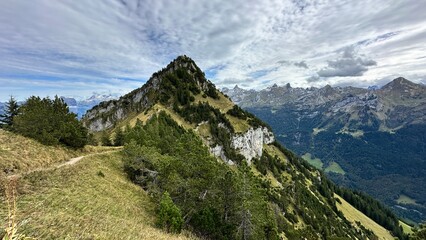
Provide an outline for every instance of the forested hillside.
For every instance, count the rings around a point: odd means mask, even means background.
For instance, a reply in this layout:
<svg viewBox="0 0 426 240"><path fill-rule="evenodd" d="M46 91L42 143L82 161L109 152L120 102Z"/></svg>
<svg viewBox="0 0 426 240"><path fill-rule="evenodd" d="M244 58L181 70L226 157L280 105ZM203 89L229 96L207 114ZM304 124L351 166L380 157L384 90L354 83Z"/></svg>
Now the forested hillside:
<svg viewBox="0 0 426 240"><path fill-rule="evenodd" d="M215 239L219 238L272 239L282 236L292 239L303 237L310 239L329 239L342 237L364 239L373 237L375 232L366 228L361 223L352 225L337 208L334 194L339 192L342 196L356 203L357 207L401 239L405 238L399 225L398 219L388 210L372 199L347 190L337 188L320 172L309 166L306 162L275 142L269 127L253 115L236 106L210 83L191 59L180 56L165 69L153 75L146 85L128 94L116 101L105 102L89 111L83 120L88 127L94 131L102 131L113 139L117 132L124 131L125 141L125 167L130 179L144 188L157 200L160 207L159 224L169 231L178 231L182 228L191 230L198 235Z"/></svg>
<svg viewBox="0 0 426 240"><path fill-rule="evenodd" d="M426 144L426 87L421 84L416 84L400 77L393 80L381 88L368 89L351 87L294 88L289 85L281 86L275 85L260 91L246 90L236 87L232 89L225 89L226 93L243 107L271 125L277 136L277 140L303 157L315 167L326 172L337 184L366 192L386 204L406 220L419 223L425 220L426 212L426 194L418 186L426 185Z"/></svg>

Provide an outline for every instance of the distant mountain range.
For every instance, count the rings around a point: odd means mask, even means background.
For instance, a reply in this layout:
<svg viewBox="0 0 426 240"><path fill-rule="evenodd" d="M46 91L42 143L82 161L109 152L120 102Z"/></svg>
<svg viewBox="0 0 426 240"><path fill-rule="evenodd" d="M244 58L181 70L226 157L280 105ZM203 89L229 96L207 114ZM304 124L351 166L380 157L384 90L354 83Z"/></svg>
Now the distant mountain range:
<svg viewBox="0 0 426 240"><path fill-rule="evenodd" d="M332 87L328 85L322 88L293 88L288 84L284 86L275 85L259 91L242 89L237 86L231 89L222 90L235 102L271 125L279 141L302 156L313 165L329 174L337 183L367 192L395 209L401 216L417 222L426 220L426 193L418 186L426 186L426 86L414 83L400 76L382 87L373 86L367 89L352 87Z"/></svg>
<svg viewBox="0 0 426 240"><path fill-rule="evenodd" d="M78 115L79 120L86 112L88 110L100 103L104 101L115 100L113 99L117 99L121 96L119 94L109 93L108 94L104 93L100 93L94 92L92 96L86 98L68 97L61 96L61 97L65 102L68 106L71 112L73 112ZM5 102L0 102L0 114L4 113ZM19 102L20 105L24 102Z"/></svg>
<svg viewBox="0 0 426 240"><path fill-rule="evenodd" d="M88 110L100 103L100 102L107 101L120 98L118 94L111 94L93 93L93 95L87 98L86 98L79 100L75 98L71 97L61 97L69 107L70 110L78 115L78 118L81 118L86 112Z"/></svg>

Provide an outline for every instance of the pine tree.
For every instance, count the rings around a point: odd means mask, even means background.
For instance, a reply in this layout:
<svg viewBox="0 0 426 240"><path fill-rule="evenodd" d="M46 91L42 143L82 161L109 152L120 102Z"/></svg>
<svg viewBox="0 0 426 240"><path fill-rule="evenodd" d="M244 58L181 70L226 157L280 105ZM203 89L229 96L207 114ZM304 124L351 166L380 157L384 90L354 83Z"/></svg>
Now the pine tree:
<svg viewBox="0 0 426 240"><path fill-rule="evenodd" d="M241 199L242 197L241 209L240 214L241 220L239 228L239 230L241 233L241 239L246 240L250 239L252 233L253 227L251 219L253 217L249 208L249 200L248 200L251 196L250 190L248 185L249 185L246 173L246 170L243 170L243 174L242 176L243 178L241 194L242 194Z"/></svg>
<svg viewBox="0 0 426 240"><path fill-rule="evenodd" d="M121 128L120 127L115 131L114 146L122 146L124 145L125 135Z"/></svg>
<svg viewBox="0 0 426 240"><path fill-rule="evenodd" d="M180 233L181 230L184 222L181 213L180 209L174 204L168 192L164 192L160 203L159 210L159 215L158 224L169 232Z"/></svg>
<svg viewBox="0 0 426 240"><path fill-rule="evenodd" d="M415 240L419 240L426 239L426 223L422 223L424 224L420 224L418 228L414 228L414 231L410 239Z"/></svg>
<svg viewBox="0 0 426 240"><path fill-rule="evenodd" d="M17 101L13 98L15 97L11 96L5 107L4 114L1 114L0 117L0 126L5 129L10 130L12 129L13 125L13 121L14 117L18 115L19 109L19 107Z"/></svg>
<svg viewBox="0 0 426 240"><path fill-rule="evenodd" d="M63 144L70 147L77 148L82 148L87 142L87 129L77 119L76 114L70 112L65 102L57 96L52 100L48 98L42 98L33 96L27 99L26 103L19 107L19 114L13 118L13 130L21 135L35 139L46 145L54 145Z"/></svg>
<svg viewBox="0 0 426 240"><path fill-rule="evenodd" d="M105 131L102 135L101 140L102 145L105 146L111 146L113 145L110 138L109 134L106 132Z"/></svg>

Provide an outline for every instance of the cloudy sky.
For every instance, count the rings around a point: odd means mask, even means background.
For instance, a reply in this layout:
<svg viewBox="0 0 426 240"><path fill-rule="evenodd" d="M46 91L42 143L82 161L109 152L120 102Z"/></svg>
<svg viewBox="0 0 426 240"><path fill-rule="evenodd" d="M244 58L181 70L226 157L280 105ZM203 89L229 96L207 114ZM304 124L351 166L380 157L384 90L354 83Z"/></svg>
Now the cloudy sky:
<svg viewBox="0 0 426 240"><path fill-rule="evenodd" d="M174 0L165 1L107 0L94 1L86 0L0 0L0 101L4 101L11 94L22 100L30 95L45 95L85 96L95 92L125 93L142 85L156 71L163 67L177 56L183 54L192 57L218 87L232 87L237 84L244 88L263 88L276 83L280 85L287 83L300 87L332 85L365 87L371 85L382 85L396 77L403 76L415 82L426 83L426 1L422 0L274 0L268 1L234 0L230 1Z"/></svg>

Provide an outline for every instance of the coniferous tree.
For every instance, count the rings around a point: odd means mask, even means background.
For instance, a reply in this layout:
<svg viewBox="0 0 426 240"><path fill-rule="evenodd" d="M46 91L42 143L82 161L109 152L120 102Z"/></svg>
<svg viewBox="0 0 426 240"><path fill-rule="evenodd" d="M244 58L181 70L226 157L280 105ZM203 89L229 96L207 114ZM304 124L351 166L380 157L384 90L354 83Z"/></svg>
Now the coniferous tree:
<svg viewBox="0 0 426 240"><path fill-rule="evenodd" d="M5 129L10 130L12 129L13 122L13 118L18 115L19 109L19 107L17 101L13 98L15 97L11 96L5 107L4 114L1 114L0 117L0 126Z"/></svg>
<svg viewBox="0 0 426 240"><path fill-rule="evenodd" d="M243 170L241 196L242 200L240 212L240 217L241 219L239 229L241 233L241 238L244 240L250 239L252 233L253 227L252 220L251 222L252 216L251 212L248 206L248 198L249 200L251 194L249 189L247 177L246 172L247 171Z"/></svg>
<svg viewBox="0 0 426 240"><path fill-rule="evenodd" d="M87 137L88 141L87 139L87 144L89 145L96 146L98 145L98 141L94 135L93 133L89 133Z"/></svg>
<svg viewBox="0 0 426 240"><path fill-rule="evenodd" d="M424 224L420 224L419 227L414 229L414 232L410 238L410 239L415 240L419 240L426 239L426 223L422 223Z"/></svg>
<svg viewBox="0 0 426 240"><path fill-rule="evenodd" d="M168 191L164 192L162 198L160 202L159 211L159 216L158 223L161 227L166 229L169 232L180 233L181 230L184 222L181 213L180 209L174 204L168 192L166 192Z"/></svg>
<svg viewBox="0 0 426 240"><path fill-rule="evenodd" d="M109 134L106 132L105 132L102 134L101 141L102 146L113 146L113 145L110 138Z"/></svg>
<svg viewBox="0 0 426 240"><path fill-rule="evenodd" d="M121 128L119 126L115 132L114 142L114 146L123 146L124 144L125 139L125 135Z"/></svg>
<svg viewBox="0 0 426 240"><path fill-rule="evenodd" d="M65 102L59 97L55 96L55 99L43 98L32 96L19 108L19 114L13 118L13 130L20 134L37 140L46 145L52 145L63 144L75 148L82 148L87 142L87 129L77 119L76 114L70 112Z"/></svg>

